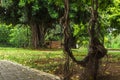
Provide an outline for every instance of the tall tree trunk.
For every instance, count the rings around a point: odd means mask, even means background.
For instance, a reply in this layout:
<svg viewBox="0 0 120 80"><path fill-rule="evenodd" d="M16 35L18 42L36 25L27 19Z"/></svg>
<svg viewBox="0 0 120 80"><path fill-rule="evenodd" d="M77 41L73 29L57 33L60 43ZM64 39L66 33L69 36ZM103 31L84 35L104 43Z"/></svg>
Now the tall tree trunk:
<svg viewBox="0 0 120 80"><path fill-rule="evenodd" d="M37 48L42 47L40 48L44 47L45 36L45 32L44 23L40 24L36 23L31 23L30 25L32 34L32 38L31 41L32 47L36 49Z"/></svg>
<svg viewBox="0 0 120 80"><path fill-rule="evenodd" d="M69 22L69 0L64 0L64 4L65 10L64 11L64 15L61 22L63 21L63 23L61 23L63 27L64 41L63 49L66 59L64 66L64 80L70 80L70 69L69 66L70 68L69 64L70 60L69 55L71 51L70 46L71 46L70 43L71 37L70 39L71 35L71 34Z"/></svg>
<svg viewBox="0 0 120 80"><path fill-rule="evenodd" d="M39 42L38 33L37 29L38 31L36 24L35 23L31 23L30 25L32 34L31 40L31 44L33 48L38 48Z"/></svg>
<svg viewBox="0 0 120 80"><path fill-rule="evenodd" d="M69 58L70 56L72 60L78 64L83 65L81 66L85 67L87 76L87 79L86 78L86 76L84 80L92 80L96 80L97 78L98 71L99 67L99 60L104 57L107 53L107 51L104 46L100 39L100 37L101 33L96 31L98 31L98 28L100 31L100 28L98 20L98 11L97 13L98 7L98 0L90 0L92 1L91 14L91 19L89 23L89 34L90 38L89 45L88 55L81 61L76 60L76 59L73 54L71 50L71 42L70 44L71 36L71 31L69 21L69 14L68 16L69 10L69 0L64 0L64 4L65 8L64 16L60 19L60 24L62 24L64 33L64 52L66 56L65 68L64 72L65 70L64 74L65 72L64 76L64 80L69 80L70 78L69 73L70 75L69 64ZM67 63L67 67L66 65Z"/></svg>
<svg viewBox="0 0 120 80"><path fill-rule="evenodd" d="M88 28L89 28L89 33L90 39L89 44L88 55L89 56L85 57L86 58L82 61L86 63L86 73L84 74L88 74L87 77L88 78L84 80L97 80L97 76L99 67L99 60L105 56L107 54L107 50L105 48L103 44L103 42L101 42L101 36L100 38L101 33L96 31L98 31L98 28L100 32L100 28L98 18L98 11L97 13L98 7L98 0L92 0L91 3L92 7L91 8L91 20L90 20Z"/></svg>
<svg viewBox="0 0 120 80"><path fill-rule="evenodd" d="M39 31L38 36L39 34L39 45L40 47L44 47L45 45L44 46L45 40L45 35L46 31L45 24L43 21L40 26L39 24L39 29L38 29Z"/></svg>

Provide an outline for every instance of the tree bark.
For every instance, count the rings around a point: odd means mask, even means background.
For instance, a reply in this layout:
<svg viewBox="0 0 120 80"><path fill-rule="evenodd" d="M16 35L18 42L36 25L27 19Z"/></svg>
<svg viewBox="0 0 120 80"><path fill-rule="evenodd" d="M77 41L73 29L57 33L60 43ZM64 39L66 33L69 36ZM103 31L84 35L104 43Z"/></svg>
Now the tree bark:
<svg viewBox="0 0 120 80"><path fill-rule="evenodd" d="M70 69L69 66L70 68L69 63L70 62L69 59L70 61L69 55L71 51L70 52L70 48L71 44L70 46L70 41L71 37L70 39L71 35L69 21L69 0L64 0L64 7L65 7L63 19L62 18L63 22L63 25L62 23L63 28L64 40L63 49L66 59L64 66L64 80L70 80Z"/></svg>
<svg viewBox="0 0 120 80"><path fill-rule="evenodd" d="M31 41L32 47L36 49L36 48L40 48L44 47L45 37L45 32L44 23L39 24L37 23L31 23L30 25L32 34Z"/></svg>
<svg viewBox="0 0 120 80"><path fill-rule="evenodd" d="M64 76L64 80L69 80L70 78L71 77L67 75L70 73L69 66L69 58L70 56L72 60L78 64L79 64L85 67L87 72L86 74L88 74L87 79L83 79L86 80L96 80L97 78L98 71L99 67L99 60L104 57L107 53L107 51L104 46L102 42L100 40L100 34L101 36L100 32L96 32L98 28L100 29L99 23L98 20L98 11L97 13L98 7L98 0L92 0L91 15L91 19L89 23L89 34L90 38L89 45L88 55L81 61L76 60L76 59L73 54L71 50L71 31L69 21L69 0L64 0L64 2L65 10L64 15L61 19L60 24L62 24L63 28L64 36L64 42L63 49L66 56L65 68L66 69L64 73L65 73ZM67 63L68 66L66 66Z"/></svg>
<svg viewBox="0 0 120 80"><path fill-rule="evenodd" d="M39 41L38 36L37 27L35 23L31 23L30 25L32 34L31 39L31 46L36 49L37 47L38 49Z"/></svg>
<svg viewBox="0 0 120 80"><path fill-rule="evenodd" d="M100 37L101 33L96 31L99 29L100 29L98 18L98 11L97 13L98 7L98 0L92 0L91 5L92 5L91 10L91 20L90 20L88 28L89 28L89 33L90 39L89 43L88 56L87 55L83 61L86 65L86 73L84 74L88 74L87 77L89 77L85 80L97 80L98 71L99 67L99 60L104 57L107 53L107 51L104 46L100 39Z"/></svg>
<svg viewBox="0 0 120 80"><path fill-rule="evenodd" d="M45 47L45 36L46 32L45 23L43 21L40 26L39 24L39 30L38 28L39 32L38 35L39 33L39 46L41 47Z"/></svg>

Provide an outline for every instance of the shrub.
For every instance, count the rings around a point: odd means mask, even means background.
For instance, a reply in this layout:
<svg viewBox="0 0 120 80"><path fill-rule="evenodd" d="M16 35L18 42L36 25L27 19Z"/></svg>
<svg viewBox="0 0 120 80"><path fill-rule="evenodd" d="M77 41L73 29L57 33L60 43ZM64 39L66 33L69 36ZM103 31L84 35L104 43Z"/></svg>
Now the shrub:
<svg viewBox="0 0 120 80"><path fill-rule="evenodd" d="M9 35L10 33L11 25L0 24L0 44L3 45L8 45L9 43L9 39L10 39Z"/></svg>
<svg viewBox="0 0 120 80"><path fill-rule="evenodd" d="M119 35L115 37L112 41L112 45L111 43L112 47L113 48L120 48L120 41L119 43L120 37L120 33Z"/></svg>
<svg viewBox="0 0 120 80"><path fill-rule="evenodd" d="M16 25L12 30L11 28L10 40L9 41L12 46L17 47L28 47L30 45L30 41L31 35L30 37L31 33L29 27L24 25Z"/></svg>

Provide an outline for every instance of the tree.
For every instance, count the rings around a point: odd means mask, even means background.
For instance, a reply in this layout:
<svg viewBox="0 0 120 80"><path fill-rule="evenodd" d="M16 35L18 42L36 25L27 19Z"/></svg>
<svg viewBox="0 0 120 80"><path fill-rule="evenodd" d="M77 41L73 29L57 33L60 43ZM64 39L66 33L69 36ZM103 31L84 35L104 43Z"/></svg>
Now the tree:
<svg viewBox="0 0 120 80"><path fill-rule="evenodd" d="M9 42L10 36L9 36L11 28L11 25L7 26L4 24L0 24L0 38L1 36L0 40L0 44L3 45L9 45Z"/></svg>
<svg viewBox="0 0 120 80"><path fill-rule="evenodd" d="M61 23L63 27L64 37L64 46L63 50L66 55L65 70L65 75L67 76L64 76L64 80L68 80L70 79L69 72L69 58L70 56L72 60L78 64L79 64L86 68L86 69L88 73L88 79L91 78L93 80L97 80L97 76L99 67L99 60L105 56L106 54L107 56L107 51L104 46L102 41L103 41L101 37L102 37L101 34L100 29L101 31L101 28L99 24L98 17L98 0L92 0L91 3L91 9L90 7L91 15L91 20L90 18L88 29L89 29L88 31L90 39L89 44L88 55L81 61L76 60L76 59L71 50L70 42L71 38L71 30L70 26L69 13L69 0L64 0L64 8L65 6L64 16L62 17L60 22L64 21L62 22L64 23Z"/></svg>
<svg viewBox="0 0 120 80"><path fill-rule="evenodd" d="M42 0L1 0L1 2L0 11L2 16L0 16L1 22L4 22L9 24L10 23L11 23L15 25L19 23L24 24L28 24L30 26L32 33L32 44L34 48L43 47L44 45L44 43L45 35L48 29L52 27L52 24L54 20L53 16L52 18L49 11L50 7L48 7L48 3L47 0L46 1Z"/></svg>
<svg viewBox="0 0 120 80"><path fill-rule="evenodd" d="M62 0L30 0L1 0L1 4L0 9L2 17L1 15L0 17L1 21L7 23L11 23L15 25L19 23L26 24L27 24L31 27L32 33L32 44L34 47L43 46L44 42L44 36L49 28L51 28L52 25L53 27L52 23L56 24L57 20L62 17L64 10L64 5ZM89 19L89 13L86 8L86 4L84 5L87 1L81 0L77 0L77 2L73 0L70 0L70 18L72 23L69 24L75 23L78 24L82 22L84 25ZM75 33L72 33L71 43L75 43L74 44L70 44L75 47L77 41L75 36L72 35ZM86 9L83 9L84 8ZM81 15L83 16L80 16ZM72 29L72 26L71 27Z"/></svg>
<svg viewBox="0 0 120 80"><path fill-rule="evenodd" d="M106 0L102 1L99 1L100 5L99 7L100 7L99 11L100 15L100 19L101 17L100 21L102 28L103 26L106 31L104 31L104 34L109 35L107 34L106 33L107 30L107 33L113 33L114 35L118 35L120 31L119 28L120 24L119 23L119 19L120 15L119 17L120 13L119 15L120 12L119 7L120 1L118 0L111 0L107 1Z"/></svg>
<svg viewBox="0 0 120 80"><path fill-rule="evenodd" d="M87 68L87 70L89 74L93 80L97 80L97 76L99 67L99 60L104 57L107 53L107 51L104 46L101 38L101 34L100 32L101 28L99 24L98 17L98 0L92 0L91 3L92 7L91 8L91 20L89 22L89 27L88 25L89 31L90 40L89 43L88 55L89 56L85 57L86 58L82 61L86 63L85 65Z"/></svg>
<svg viewBox="0 0 120 80"><path fill-rule="evenodd" d="M108 18L110 21L110 28L113 29L115 29L111 31L116 35L117 33L117 36L120 32L120 26L119 28L120 24L120 0L113 0L113 4L111 4L111 8L110 6L107 11L109 16Z"/></svg>

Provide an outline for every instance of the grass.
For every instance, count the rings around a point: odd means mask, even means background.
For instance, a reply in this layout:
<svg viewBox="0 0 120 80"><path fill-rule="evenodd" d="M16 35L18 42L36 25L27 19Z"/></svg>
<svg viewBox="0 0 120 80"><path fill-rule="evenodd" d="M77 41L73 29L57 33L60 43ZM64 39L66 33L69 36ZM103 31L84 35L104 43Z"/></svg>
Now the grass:
<svg viewBox="0 0 120 80"><path fill-rule="evenodd" d="M34 50L28 49L16 48L4 47L0 47L0 60L8 60L19 63L23 65L24 65L34 68L48 72L52 73L57 67L58 65L63 64L64 60L63 54L62 50ZM77 59L79 60L83 59L87 52L88 51L84 48L79 48L81 49L73 49L73 52ZM120 61L120 51L109 51L108 55L110 56L110 60L113 61Z"/></svg>
<svg viewBox="0 0 120 80"><path fill-rule="evenodd" d="M40 70L48 71L50 67L55 66L56 64L56 62L52 63L51 65L49 61L51 59L57 58L59 59L63 58L63 54L62 50L56 50L52 51L44 50L46 51L40 50L35 50L27 49L17 48L13 48L7 47L9 48L5 47L0 47L0 60L8 60L19 63L23 65L28 66L34 68L36 68ZM53 60L51 61L53 62Z"/></svg>
<svg viewBox="0 0 120 80"><path fill-rule="evenodd" d="M109 59L109 61L114 62L120 62L120 51L112 50L114 51L108 51Z"/></svg>

